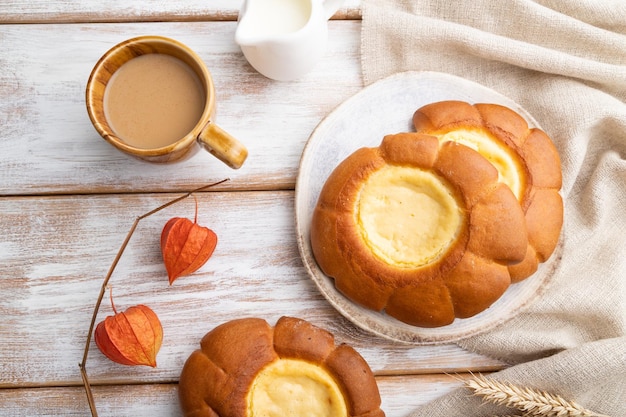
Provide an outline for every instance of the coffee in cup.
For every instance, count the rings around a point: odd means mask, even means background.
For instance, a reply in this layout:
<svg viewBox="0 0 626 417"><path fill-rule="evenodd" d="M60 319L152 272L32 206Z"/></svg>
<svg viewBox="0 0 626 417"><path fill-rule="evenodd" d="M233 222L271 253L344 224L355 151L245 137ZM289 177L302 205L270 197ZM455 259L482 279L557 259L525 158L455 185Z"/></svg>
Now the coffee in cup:
<svg viewBox="0 0 626 417"><path fill-rule="evenodd" d="M117 45L107 52L95 66L88 81L86 94L87 110L94 126L103 138L117 148L131 155L152 162L170 162L180 160L194 153L199 144L232 168L240 168L247 156L247 149L239 141L214 123L215 102L214 85L210 74L200 58L186 46L174 40L157 36L145 36L128 40Z"/></svg>

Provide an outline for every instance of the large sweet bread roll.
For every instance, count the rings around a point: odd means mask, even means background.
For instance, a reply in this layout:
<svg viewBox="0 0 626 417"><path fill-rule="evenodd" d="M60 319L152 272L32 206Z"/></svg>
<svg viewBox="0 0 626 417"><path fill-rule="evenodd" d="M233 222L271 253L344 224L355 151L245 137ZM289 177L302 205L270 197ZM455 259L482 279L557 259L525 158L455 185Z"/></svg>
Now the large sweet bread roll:
<svg viewBox="0 0 626 417"><path fill-rule="evenodd" d="M518 199L525 214L529 241L526 255L523 261L509 267L513 282L521 281L534 273L538 269L538 264L546 261L554 251L558 242L563 221L563 203L559 192L562 181L561 165L559 155L552 141L542 130L529 127L525 119L510 108L494 104L471 104L460 101L444 101L427 105L414 112L413 121L417 132L436 136L442 141L455 141L471 147L493 163L499 172L500 180L510 187Z"/></svg>
<svg viewBox="0 0 626 417"><path fill-rule="evenodd" d="M385 417L380 407L381 401L376 381L367 363L354 349L345 344L335 345L332 334L301 319L281 317L273 328L265 320L257 318L247 318L230 321L217 327L205 335L201 341L201 348L193 352L184 365L179 381L179 399L185 417L274 417L297 416L324 417Z"/></svg>
<svg viewBox="0 0 626 417"><path fill-rule="evenodd" d="M485 310L503 294L511 282L508 266L523 259L528 245L525 220L520 205L511 190L498 180L498 173L492 164L471 148L454 142L440 143L436 137L413 132L386 136L379 147L359 149L342 161L330 175L321 191L312 219L310 240L315 259L324 273L334 279L336 288L356 303L377 311L382 311L408 324L424 327L435 327L450 324L456 317L467 318Z"/></svg>

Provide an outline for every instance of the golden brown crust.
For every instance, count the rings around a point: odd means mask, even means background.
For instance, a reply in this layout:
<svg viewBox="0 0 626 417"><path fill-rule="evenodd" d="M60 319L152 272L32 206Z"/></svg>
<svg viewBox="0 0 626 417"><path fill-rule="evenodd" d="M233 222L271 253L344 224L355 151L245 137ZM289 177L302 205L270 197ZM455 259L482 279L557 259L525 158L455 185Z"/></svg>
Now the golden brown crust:
<svg viewBox="0 0 626 417"><path fill-rule="evenodd" d="M523 213L511 190L499 183L497 170L475 151L463 145L451 142L440 145L436 137L414 133L403 133L386 136L379 147L359 149L339 164L325 183L313 214L310 239L314 255L323 272L334 279L337 289L355 302L376 311L385 310L389 315L409 324L426 327L434 327L449 324L457 317L467 317L485 309L503 294L510 281L506 266L521 260L526 254L527 238ZM363 240L355 219L355 207L362 184L371 174L386 165L408 166L433 172L448 184L462 206L464 218L456 239L444 255L424 266L417 268L400 268L386 262L374 255ZM466 273L481 274L475 280L469 279L469 289L464 293L458 277ZM466 259L475 259L480 267L473 273ZM483 276L485 281L480 285L476 284Z"/></svg>
<svg viewBox="0 0 626 417"><path fill-rule="evenodd" d="M335 349L334 338L330 333L313 325L306 321L295 318L287 317L283 317L278 320L274 330L274 349L280 358L291 358L304 360L315 363L323 363L331 352Z"/></svg>
<svg viewBox="0 0 626 417"><path fill-rule="evenodd" d="M179 399L186 416L203 417L216 416L246 416L246 395L256 374L268 363L278 358L272 347L273 330L263 319L239 319L222 324L205 335L201 341L201 349L194 352L187 361L181 374L179 385ZM253 356L248 352L254 352ZM245 363L245 367L240 366Z"/></svg>
<svg viewBox="0 0 626 417"><path fill-rule="evenodd" d="M367 363L353 348L345 344L341 344L332 351L324 363L328 369L336 378L345 397L350 416L358 417L365 416L385 416L380 407L381 402L376 382Z"/></svg>
<svg viewBox="0 0 626 417"><path fill-rule="evenodd" d="M559 192L562 182L561 164L557 150L549 137L541 129L530 128L522 116L508 107L494 104L471 104L460 101L443 101L424 106L416 111L413 117L414 126L419 133L437 135L468 128L488 131L517 155L522 164L520 171L524 186L519 201L525 214L528 232L529 244L523 261L509 267L513 282L518 282L533 274L537 269L539 264L550 257L557 245L563 222L563 203Z"/></svg>
<svg viewBox="0 0 626 417"><path fill-rule="evenodd" d="M247 318L230 321L215 328L202 338L200 349L193 352L184 365L179 382L179 401L185 417L247 417L247 394L254 380L263 367L279 359L299 359L318 365L328 371L337 382L344 396L350 417L385 417L380 407L381 401L374 375L364 359L353 349L346 345L336 346L332 334L301 319L281 317L273 328L266 321L256 318Z"/></svg>

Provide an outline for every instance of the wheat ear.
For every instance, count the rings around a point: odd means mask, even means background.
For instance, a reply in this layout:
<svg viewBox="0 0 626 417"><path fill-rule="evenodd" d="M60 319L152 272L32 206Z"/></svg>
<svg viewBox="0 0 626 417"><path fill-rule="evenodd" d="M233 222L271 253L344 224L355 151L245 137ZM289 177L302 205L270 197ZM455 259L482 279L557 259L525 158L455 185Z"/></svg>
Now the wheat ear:
<svg viewBox="0 0 626 417"><path fill-rule="evenodd" d="M466 380L465 385L474 391L475 395L481 396L485 400L495 404L517 409L523 412L523 416L532 417L536 416L551 417L610 417L605 415L595 413L574 402L566 400L559 396L525 387L520 387L510 383L497 381L479 374L472 379Z"/></svg>

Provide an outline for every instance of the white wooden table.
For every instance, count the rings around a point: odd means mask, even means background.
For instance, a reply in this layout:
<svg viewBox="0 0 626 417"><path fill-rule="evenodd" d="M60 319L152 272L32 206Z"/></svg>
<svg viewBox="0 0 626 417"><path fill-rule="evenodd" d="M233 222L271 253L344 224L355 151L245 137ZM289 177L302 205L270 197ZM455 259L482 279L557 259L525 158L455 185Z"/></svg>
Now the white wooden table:
<svg viewBox="0 0 626 417"><path fill-rule="evenodd" d="M215 230L220 240L213 256L201 270L169 287L158 246L161 229L170 216L193 217L194 199L187 199L141 221L110 281L118 311L137 304L147 304L159 315L165 331L157 368L120 366L103 357L92 341L87 364L99 416L179 416L177 382L183 363L205 333L222 322L245 316L258 316L273 324L282 314L302 318L334 333L337 341L349 343L359 351L376 374L387 417L407 416L414 408L460 386L468 371L490 371L504 368L505 364L465 351L455 345L415 346L394 343L359 329L333 309L310 280L299 258L293 216L294 189L300 157L311 131L337 105L363 88L360 70L360 6L358 0L348 0L330 23L330 44L325 58L311 73L294 82L282 83L263 78L248 65L234 39L239 2L228 0L151 1L37 0L4 0L0 6L0 320L0 416L88 416L90 412L78 365L82 358L90 320L103 279L135 218L190 190L228 177L230 181L199 195L199 223ZM84 101L85 84L93 65L106 50L122 40L147 33L168 36L187 44L203 58L213 75L217 91L219 124L247 145L250 155L243 167L235 172L203 152L177 165L151 165L123 155L100 138L88 119ZM106 297L97 320L113 313Z"/></svg>

